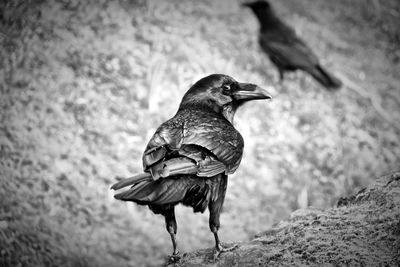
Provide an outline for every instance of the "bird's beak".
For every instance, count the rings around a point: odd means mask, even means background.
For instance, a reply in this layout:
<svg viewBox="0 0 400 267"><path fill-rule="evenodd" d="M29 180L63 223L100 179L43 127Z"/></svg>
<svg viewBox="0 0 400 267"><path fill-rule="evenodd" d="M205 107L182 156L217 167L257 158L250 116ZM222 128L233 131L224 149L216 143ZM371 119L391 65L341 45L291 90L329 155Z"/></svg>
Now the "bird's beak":
<svg viewBox="0 0 400 267"><path fill-rule="evenodd" d="M249 101L247 100L266 99L271 99L272 97L266 90L254 84L243 83L239 83L239 88L233 94L235 98L235 99Z"/></svg>

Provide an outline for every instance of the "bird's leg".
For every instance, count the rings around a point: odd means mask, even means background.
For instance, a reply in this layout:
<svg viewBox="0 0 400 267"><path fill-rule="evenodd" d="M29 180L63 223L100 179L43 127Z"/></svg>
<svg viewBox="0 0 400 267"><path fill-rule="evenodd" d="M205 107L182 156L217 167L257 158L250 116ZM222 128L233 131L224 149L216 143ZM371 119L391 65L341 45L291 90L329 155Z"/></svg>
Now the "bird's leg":
<svg viewBox="0 0 400 267"><path fill-rule="evenodd" d="M212 232L213 232L216 244L215 249L214 256L214 260L216 260L219 256L220 254L224 252L228 252L234 250L238 245L236 244L232 246L223 246L219 239L218 232L218 230L217 229L213 229Z"/></svg>
<svg viewBox="0 0 400 267"><path fill-rule="evenodd" d="M214 235L215 240L215 244L214 261L218 258L221 253L231 251L237 247L237 245L232 246L228 247L229 246L223 246L219 239L218 232L220 225L220 215L225 196L226 189L227 183L227 176L224 176L220 182L220 187L218 191L218 196L215 201L211 200L208 207L210 212L209 222L209 226L211 231Z"/></svg>
<svg viewBox="0 0 400 267"><path fill-rule="evenodd" d="M174 263L180 260L181 256L180 258L179 252L177 248L176 234L177 232L177 224L175 219L174 208L167 210L167 212L163 215L165 216L166 228L169 233L170 234L173 247L173 250L172 255L168 256L168 263Z"/></svg>

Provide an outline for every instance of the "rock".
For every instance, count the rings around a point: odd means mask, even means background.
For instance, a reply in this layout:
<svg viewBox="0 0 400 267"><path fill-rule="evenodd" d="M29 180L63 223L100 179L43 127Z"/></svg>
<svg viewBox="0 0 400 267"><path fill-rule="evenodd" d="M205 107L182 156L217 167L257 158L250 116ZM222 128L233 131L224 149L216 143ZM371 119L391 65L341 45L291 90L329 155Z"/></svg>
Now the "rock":
<svg viewBox="0 0 400 267"><path fill-rule="evenodd" d="M280 222L271 229L258 235L255 239L248 242L238 243L239 247L235 250L221 255L217 262L212 261L212 249L201 250L185 254L180 262L175 266L399 266L400 262L400 171L380 178L372 185L360 191L356 195L341 199L336 207L324 211L310 208L299 210L293 213L288 220Z"/></svg>

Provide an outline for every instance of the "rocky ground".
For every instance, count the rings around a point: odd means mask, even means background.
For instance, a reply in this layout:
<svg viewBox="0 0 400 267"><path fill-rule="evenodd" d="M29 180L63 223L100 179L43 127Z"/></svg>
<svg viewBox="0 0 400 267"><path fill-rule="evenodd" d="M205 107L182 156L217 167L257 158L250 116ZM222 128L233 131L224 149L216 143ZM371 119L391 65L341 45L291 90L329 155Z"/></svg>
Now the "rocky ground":
<svg viewBox="0 0 400 267"><path fill-rule="evenodd" d="M145 208L114 200L109 188L115 176L128 176L141 171L141 155L147 141L159 124L173 115L182 95L193 82L210 73L226 73L240 81L256 83L268 89L274 96L274 101L246 106L237 113L236 126L245 138L245 155L237 172L230 177L222 220L221 239L227 242L246 241L290 215L292 211L311 206L321 209L332 208L340 197L355 193L381 175L400 168L400 95L400 62L398 21L400 16L400 6L398 0L348 0L326 1L296 0L277 1L273 3L277 11L313 48L325 66L344 80L345 86L336 93L326 91L304 73L289 74L283 85L277 84L277 71L259 50L256 38L258 25L253 15L234 0L164 0L77 1L73 0L40 1L0 0L0 266L158 266L172 249L162 217L154 215ZM183 253L213 246L213 238L209 231L207 214L195 215L187 208L179 207L177 211L179 245Z"/></svg>
<svg viewBox="0 0 400 267"><path fill-rule="evenodd" d="M372 185L362 190L353 196L339 200L338 207L326 210L320 210L311 208L298 210L291 214L288 220L282 221L267 231L260 234L254 239L248 242L239 243L236 250L222 254L217 262L213 262L213 253L211 249L198 251L185 255L179 264L174 266L311 266L397 266L400 262L400 173L398 172L380 178Z"/></svg>

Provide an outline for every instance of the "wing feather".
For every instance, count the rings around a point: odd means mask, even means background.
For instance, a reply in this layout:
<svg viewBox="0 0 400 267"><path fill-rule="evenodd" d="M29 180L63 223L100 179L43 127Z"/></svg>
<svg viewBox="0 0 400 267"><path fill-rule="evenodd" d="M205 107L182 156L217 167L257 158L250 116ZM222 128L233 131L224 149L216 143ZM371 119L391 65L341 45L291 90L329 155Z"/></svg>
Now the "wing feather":
<svg viewBox="0 0 400 267"><path fill-rule="evenodd" d="M186 157L192 160L196 163L197 167L194 172L189 172L197 175L201 177L210 177L220 173L233 173L237 168L242 156L243 148L243 140L241 136L231 124L225 118L215 118L215 115L207 114L195 111L177 113L175 117L161 125L150 140L143 155L143 163L145 171L150 171L153 167L173 158ZM177 165L170 164L168 168L175 169L179 169ZM171 172L171 175L180 173Z"/></svg>

